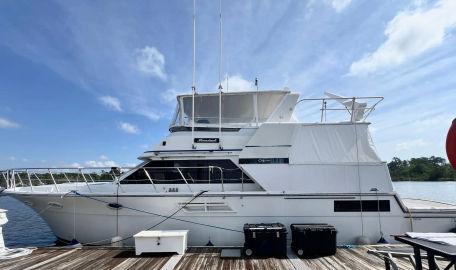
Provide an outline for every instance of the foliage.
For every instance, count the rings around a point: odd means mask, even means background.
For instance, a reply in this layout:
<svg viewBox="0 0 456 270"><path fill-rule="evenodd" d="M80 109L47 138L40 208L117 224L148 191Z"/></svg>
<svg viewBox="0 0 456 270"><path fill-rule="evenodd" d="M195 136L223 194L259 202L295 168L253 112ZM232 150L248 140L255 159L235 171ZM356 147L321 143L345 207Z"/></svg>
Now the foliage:
<svg viewBox="0 0 456 270"><path fill-rule="evenodd" d="M401 160L400 158L394 157L391 162L388 163L388 166L392 180L395 181L449 181L456 180L456 170L453 169L450 164L448 164L444 158L432 156L430 157L411 158L410 160Z"/></svg>

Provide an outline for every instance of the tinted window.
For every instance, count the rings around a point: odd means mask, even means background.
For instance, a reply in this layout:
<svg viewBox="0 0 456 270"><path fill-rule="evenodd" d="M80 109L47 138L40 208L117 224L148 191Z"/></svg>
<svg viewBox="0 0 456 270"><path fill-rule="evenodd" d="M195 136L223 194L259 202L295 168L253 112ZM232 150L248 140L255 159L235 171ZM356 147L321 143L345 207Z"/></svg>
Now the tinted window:
<svg viewBox="0 0 456 270"><path fill-rule="evenodd" d="M334 201L334 212L360 212L361 210L361 205L362 207L362 211L365 212L377 212L378 210L381 212L389 212L390 210L390 201L388 200L362 200L362 205L359 200L343 200L341 201Z"/></svg>
<svg viewBox="0 0 456 270"><path fill-rule="evenodd" d="M184 184L185 182L182 177L183 176L189 184L221 183L223 177L223 183L253 183L253 181L246 175L230 160L164 160L160 161L151 161L121 181L124 183L135 184L149 184L150 182L148 174L155 184L166 184L164 183ZM208 167L213 166L212 169Z"/></svg>

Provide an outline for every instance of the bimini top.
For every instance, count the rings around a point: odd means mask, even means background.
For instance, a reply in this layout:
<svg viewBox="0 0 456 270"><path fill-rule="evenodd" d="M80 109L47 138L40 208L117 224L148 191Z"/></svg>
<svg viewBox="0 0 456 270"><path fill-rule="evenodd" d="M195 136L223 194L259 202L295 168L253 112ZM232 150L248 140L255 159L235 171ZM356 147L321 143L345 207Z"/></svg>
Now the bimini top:
<svg viewBox="0 0 456 270"><path fill-rule="evenodd" d="M299 95L298 93L293 93L287 90L280 90L278 91L260 91L238 92L214 93L195 94L193 99L192 94L181 95L177 96L177 105L174 117L170 128L174 130L184 129L192 126L193 123L195 127L236 127L257 126L265 122L289 122L290 120ZM193 102L194 103L194 113L192 107ZM194 114L194 120L191 118Z"/></svg>

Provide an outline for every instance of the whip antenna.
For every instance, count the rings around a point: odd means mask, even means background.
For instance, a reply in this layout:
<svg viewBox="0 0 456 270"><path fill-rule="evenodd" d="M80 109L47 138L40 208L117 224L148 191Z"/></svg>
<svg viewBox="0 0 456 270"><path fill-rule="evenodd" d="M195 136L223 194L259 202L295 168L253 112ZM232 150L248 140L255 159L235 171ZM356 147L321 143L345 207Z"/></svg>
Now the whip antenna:
<svg viewBox="0 0 456 270"><path fill-rule="evenodd" d="M193 14L192 18L193 22L193 53L192 74L192 88L191 86L192 92L192 127L191 131L192 135L192 148L195 148L194 142L194 138L195 110L194 105L195 107L195 100L194 102L195 97L196 87L195 83L196 63L196 0L193 0Z"/></svg>
<svg viewBox="0 0 456 270"><path fill-rule="evenodd" d="M219 3L219 39L220 43L219 52L220 53L219 58L219 90L223 89L222 84L222 77L223 57L223 30L222 11L222 0L220 0Z"/></svg>
<svg viewBox="0 0 456 270"><path fill-rule="evenodd" d="M223 51L223 34L222 13L222 0L220 0L219 3L219 35L220 45L219 66L219 87L218 85L219 93L219 148L222 149L222 133L221 135L222 127L222 88L223 90L222 83L222 71Z"/></svg>

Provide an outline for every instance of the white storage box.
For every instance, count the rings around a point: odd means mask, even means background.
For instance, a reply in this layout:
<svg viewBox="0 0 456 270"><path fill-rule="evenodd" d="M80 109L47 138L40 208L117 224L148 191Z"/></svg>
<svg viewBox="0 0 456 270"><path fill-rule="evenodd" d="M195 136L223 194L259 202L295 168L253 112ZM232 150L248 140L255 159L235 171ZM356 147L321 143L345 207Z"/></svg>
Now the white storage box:
<svg viewBox="0 0 456 270"><path fill-rule="evenodd" d="M135 245L136 255L146 252L176 252L179 254L184 254L186 250L187 246L187 236L188 230L156 230L152 231L142 231L134 235L135 241Z"/></svg>

